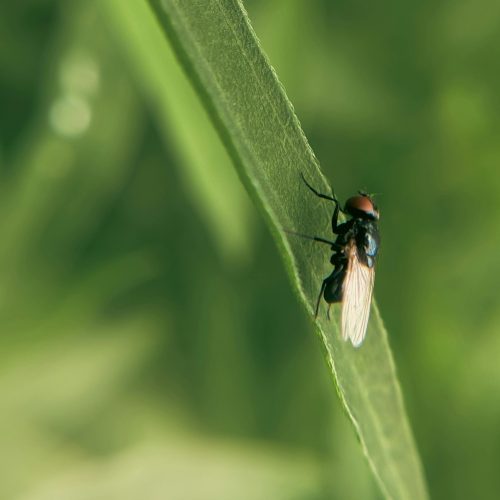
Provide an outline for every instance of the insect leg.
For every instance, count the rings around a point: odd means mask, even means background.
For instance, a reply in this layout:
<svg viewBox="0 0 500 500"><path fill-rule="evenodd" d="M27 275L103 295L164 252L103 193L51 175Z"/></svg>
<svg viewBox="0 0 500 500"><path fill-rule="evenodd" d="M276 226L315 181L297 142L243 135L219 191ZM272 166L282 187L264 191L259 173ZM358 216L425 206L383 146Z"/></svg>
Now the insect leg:
<svg viewBox="0 0 500 500"><path fill-rule="evenodd" d="M340 206L340 204L336 197L320 193L313 187L309 184L302 173L301 174L302 180L311 191L317 196L324 199L331 201L335 203L335 208L334 213L332 217L332 229L334 234L340 234L339 230L338 228L343 224L338 224L339 212L345 213L343 209Z"/></svg>
<svg viewBox="0 0 500 500"><path fill-rule="evenodd" d="M321 198L326 199L330 201L333 201L338 207L339 203L338 201L335 197L328 195L322 194L320 193L308 183L303 174L301 172L301 176L303 181L310 190L317 196Z"/></svg>
<svg viewBox="0 0 500 500"><path fill-rule="evenodd" d="M342 246L337 243L320 237L308 235L289 230L284 230L287 234L291 234L297 236L307 239L330 245L333 250L337 250L337 251L342 249Z"/></svg>
<svg viewBox="0 0 500 500"><path fill-rule="evenodd" d="M352 219L345 222L339 223L339 212L346 213L345 211L341 209L339 204L337 204L334 211L332 218L332 232L337 235L346 234L352 227L353 223Z"/></svg>
<svg viewBox="0 0 500 500"><path fill-rule="evenodd" d="M338 202L337 201L335 208L332 218L332 230L334 234L338 234L338 230L339 226L338 221L340 207Z"/></svg>
<svg viewBox="0 0 500 500"><path fill-rule="evenodd" d="M324 292L326 286L328 282L328 278L327 278L323 280L322 284L318 297L315 310L315 319L316 319L318 315L320 302Z"/></svg>
<svg viewBox="0 0 500 500"><path fill-rule="evenodd" d="M347 233L352 227L352 220L348 220L347 222L338 223L338 212L337 214L337 218L335 218L335 212L332 218L332 232L337 235L342 235Z"/></svg>

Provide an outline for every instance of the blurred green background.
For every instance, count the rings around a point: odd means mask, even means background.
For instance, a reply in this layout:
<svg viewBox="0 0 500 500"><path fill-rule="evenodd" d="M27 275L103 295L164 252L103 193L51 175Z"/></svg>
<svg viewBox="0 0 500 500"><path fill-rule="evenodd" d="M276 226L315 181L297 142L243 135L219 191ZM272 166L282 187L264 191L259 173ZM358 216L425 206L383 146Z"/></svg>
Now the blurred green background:
<svg viewBox="0 0 500 500"><path fill-rule="evenodd" d="M294 296L271 236L249 201L218 139L142 0L4 2L0 10L0 423L0 499L274 499L381 498L352 430L343 415L311 324ZM383 243L375 292L389 332L410 417L433 498L498 498L500 487L500 297L497 284L500 269L500 3L491 0L438 2L251 0L245 3L256 31L294 106L313 148L341 200L360 188L379 194Z"/></svg>

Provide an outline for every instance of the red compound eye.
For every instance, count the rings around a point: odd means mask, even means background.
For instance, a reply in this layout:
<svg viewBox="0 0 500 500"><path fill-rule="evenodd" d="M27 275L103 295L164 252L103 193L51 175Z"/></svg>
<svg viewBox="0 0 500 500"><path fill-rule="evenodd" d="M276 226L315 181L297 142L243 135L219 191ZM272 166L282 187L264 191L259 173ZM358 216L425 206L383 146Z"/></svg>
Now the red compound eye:
<svg viewBox="0 0 500 500"><path fill-rule="evenodd" d="M377 220L379 216L378 210L370 197L366 195L357 195L348 199L345 205L345 211L351 215L357 217L364 217Z"/></svg>

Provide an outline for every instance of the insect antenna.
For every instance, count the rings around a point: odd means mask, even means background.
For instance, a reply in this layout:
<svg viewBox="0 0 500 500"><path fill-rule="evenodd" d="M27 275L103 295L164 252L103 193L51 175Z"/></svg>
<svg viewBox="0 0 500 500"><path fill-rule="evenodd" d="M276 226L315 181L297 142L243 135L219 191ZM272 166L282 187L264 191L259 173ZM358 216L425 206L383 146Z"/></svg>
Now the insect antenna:
<svg viewBox="0 0 500 500"><path fill-rule="evenodd" d="M371 198L382 195L383 193L380 192L376 193L370 193L365 189L361 189L363 190L358 190L358 195L359 193L362 197L363 196Z"/></svg>

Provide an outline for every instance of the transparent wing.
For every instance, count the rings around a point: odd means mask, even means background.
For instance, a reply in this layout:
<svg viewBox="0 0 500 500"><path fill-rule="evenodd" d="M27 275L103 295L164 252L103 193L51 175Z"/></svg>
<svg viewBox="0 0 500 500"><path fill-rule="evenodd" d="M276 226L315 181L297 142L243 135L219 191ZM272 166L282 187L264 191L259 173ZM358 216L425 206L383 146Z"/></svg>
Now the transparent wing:
<svg viewBox="0 0 500 500"><path fill-rule="evenodd" d="M342 328L342 335L344 340L350 339L352 343L355 347L359 346L362 342L365 336L370 312L370 308L375 276L374 267L370 268L359 261L356 245L354 241L347 247L348 264L343 284L342 316L341 320Z"/></svg>

